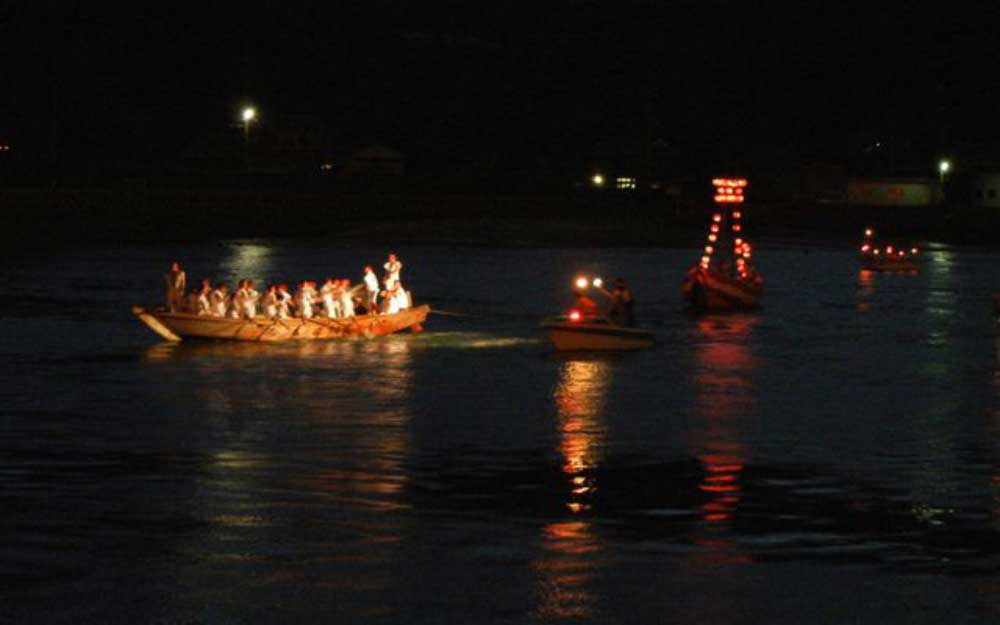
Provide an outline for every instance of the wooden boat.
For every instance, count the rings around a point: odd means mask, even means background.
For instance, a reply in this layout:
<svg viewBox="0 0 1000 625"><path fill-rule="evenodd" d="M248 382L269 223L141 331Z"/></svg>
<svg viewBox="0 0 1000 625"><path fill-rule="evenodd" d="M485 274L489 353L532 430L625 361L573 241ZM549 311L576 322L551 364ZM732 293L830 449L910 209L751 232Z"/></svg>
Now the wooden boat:
<svg viewBox="0 0 1000 625"><path fill-rule="evenodd" d="M919 272L920 261L919 249L915 246L907 249L890 244L878 245L874 239L874 231L869 227L865 232L865 238L859 250L859 259L863 269L875 271Z"/></svg>
<svg viewBox="0 0 1000 625"><path fill-rule="evenodd" d="M620 326L611 323L608 319L601 317L582 319L578 316L568 315L545 320L541 326L556 350L563 351L590 351L631 350L647 348L655 344L655 332L645 329Z"/></svg>
<svg viewBox="0 0 1000 625"><path fill-rule="evenodd" d="M698 264L690 268L681 287L683 297L694 310L701 312L716 312L758 309L763 289L762 279L751 266L751 248L742 231L742 212L739 207L745 199L744 191L747 185L746 179L729 179L719 178L712 181L716 188L715 203L722 205L732 205L737 206L728 215L729 221L728 228L724 228L726 216L721 212L714 213L703 254ZM720 261L715 257L724 253L726 260ZM727 242L731 244L731 252L726 252Z"/></svg>
<svg viewBox="0 0 1000 625"><path fill-rule="evenodd" d="M745 278L730 276L715 270L701 266L697 266L690 269L682 286L682 293L685 299L695 310L719 312L726 311L751 310L759 307L762 290L762 281L759 276L749 275Z"/></svg>
<svg viewBox="0 0 1000 625"><path fill-rule="evenodd" d="M371 337L394 333L407 329L419 331L430 310L430 306L422 305L393 314L377 315L363 315L339 319L308 319L292 318L280 320L261 317L250 319L232 319L132 307L133 314L156 334L169 341L180 341L184 339L199 339L266 342L297 340L325 340L355 337Z"/></svg>

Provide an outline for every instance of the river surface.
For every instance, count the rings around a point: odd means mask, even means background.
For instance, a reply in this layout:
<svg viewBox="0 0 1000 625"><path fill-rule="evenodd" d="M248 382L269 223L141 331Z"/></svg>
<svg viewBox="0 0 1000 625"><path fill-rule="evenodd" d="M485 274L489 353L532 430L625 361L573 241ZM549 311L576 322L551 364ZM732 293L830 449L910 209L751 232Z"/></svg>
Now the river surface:
<svg viewBox="0 0 1000 625"><path fill-rule="evenodd" d="M389 249L253 240L173 248L137 247L66 252L9 260L0 270L0 372L0 623L911 623L1000 623L1000 359L990 296L999 285L996 253L929 245L917 276L859 272L852 240L761 240L755 259L765 282L764 308L755 314L691 317L682 308L678 290L686 268L699 257L695 249L507 249L464 247L400 247L404 278L419 301L462 316L432 315L424 333L342 342L266 345L164 343L129 315L128 306L161 302L162 273L176 258L195 279L283 281L344 275L358 281L363 263L381 263ZM652 350L609 356L555 356L534 328L543 317L568 308L570 280L580 271L629 279L639 303L638 318L659 333Z"/></svg>

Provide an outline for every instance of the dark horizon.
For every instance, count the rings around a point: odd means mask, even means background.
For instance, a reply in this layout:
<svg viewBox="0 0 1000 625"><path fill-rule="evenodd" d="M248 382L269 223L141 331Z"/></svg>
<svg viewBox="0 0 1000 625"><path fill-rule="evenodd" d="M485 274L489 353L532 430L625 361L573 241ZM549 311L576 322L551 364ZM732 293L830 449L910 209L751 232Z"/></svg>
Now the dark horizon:
<svg viewBox="0 0 1000 625"><path fill-rule="evenodd" d="M660 140L686 153L723 160L812 159L848 162L874 144L894 147L896 160L932 171L935 157L959 152L994 158L998 131L992 124L991 95L997 79L981 71L997 58L989 18L899 7L872 12L817 4L779 12L756 12L730 2L690 3L661 7L643 1L611 5L571 0L532 10L454 3L374 2L363 8L302 3L298 9L236 10L156 7L94 8L78 3L7 3L1 18L11 81L0 102L0 136L25 160L89 161L93 166L124 161L149 164L170 158L203 136L236 124L240 105L254 103L263 116L314 115L346 138L380 141L442 166L472 158L496 161L501 169L516 169L524 158L570 166L601 142Z"/></svg>

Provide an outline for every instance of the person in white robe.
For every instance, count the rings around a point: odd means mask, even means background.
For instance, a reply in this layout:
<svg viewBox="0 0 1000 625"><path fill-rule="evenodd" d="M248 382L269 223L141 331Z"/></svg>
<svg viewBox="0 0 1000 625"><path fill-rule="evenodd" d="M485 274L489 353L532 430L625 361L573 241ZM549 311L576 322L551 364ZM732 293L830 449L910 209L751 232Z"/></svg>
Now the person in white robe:
<svg viewBox="0 0 1000 625"><path fill-rule="evenodd" d="M398 299L397 297L398 283L391 281L388 277L384 281L385 289L380 295L382 303L380 313L383 314L394 314L399 312Z"/></svg>
<svg viewBox="0 0 1000 625"><path fill-rule="evenodd" d="M390 253L386 262L383 266L386 272L385 279L391 281L392 283L396 283L400 281L400 275L402 267L402 262L398 260L395 253Z"/></svg>
<svg viewBox="0 0 1000 625"><path fill-rule="evenodd" d="M365 273L363 279L366 294L365 305L370 315L378 312L378 297L380 289L378 279L371 265L366 265L364 269Z"/></svg>
<svg viewBox="0 0 1000 625"><path fill-rule="evenodd" d="M210 297L212 290L211 286L206 281L202 284L200 292L198 294L196 308L193 312L200 316L212 316L212 305Z"/></svg>
<svg viewBox="0 0 1000 625"><path fill-rule="evenodd" d="M246 280L244 288L245 291L242 308L243 318L252 319L257 316L257 306L260 299L260 293L254 289L254 284L252 280Z"/></svg>
<svg viewBox="0 0 1000 625"><path fill-rule="evenodd" d="M246 280L240 280L237 285L237 289L233 293L230 299L226 317L233 319L238 319L242 316L246 295Z"/></svg>
<svg viewBox="0 0 1000 625"><path fill-rule="evenodd" d="M355 316L353 293L351 288L349 279L342 279L340 282L340 307L342 317L346 318Z"/></svg>
<svg viewBox="0 0 1000 625"><path fill-rule="evenodd" d="M166 309L171 312L183 311L186 287L186 275L178 262L173 262L168 272L164 275L166 290Z"/></svg>
<svg viewBox="0 0 1000 625"><path fill-rule="evenodd" d="M228 309L228 288L225 283L221 283L212 290L210 295L211 315L217 317L225 317Z"/></svg>
<svg viewBox="0 0 1000 625"><path fill-rule="evenodd" d="M293 305L293 297L288 291L288 287L284 283L277 286L277 319L288 319L291 313L291 308Z"/></svg>
<svg viewBox="0 0 1000 625"><path fill-rule="evenodd" d="M338 303L335 298L336 284L336 280L332 278L328 278L324 283L320 290L320 294L323 305L324 313L326 317L332 319L338 317Z"/></svg>
<svg viewBox="0 0 1000 625"><path fill-rule="evenodd" d="M304 319L309 319L313 317L313 305L314 301L313 292L308 281L302 281L295 295L295 304L298 310L298 316Z"/></svg>
<svg viewBox="0 0 1000 625"><path fill-rule="evenodd" d="M268 285L266 292L261 299L261 304L264 315L267 319L276 319L279 315L279 299L276 285Z"/></svg>
<svg viewBox="0 0 1000 625"><path fill-rule="evenodd" d="M397 305L400 310L408 309L411 304L409 292L405 290L401 283L396 283L396 293Z"/></svg>

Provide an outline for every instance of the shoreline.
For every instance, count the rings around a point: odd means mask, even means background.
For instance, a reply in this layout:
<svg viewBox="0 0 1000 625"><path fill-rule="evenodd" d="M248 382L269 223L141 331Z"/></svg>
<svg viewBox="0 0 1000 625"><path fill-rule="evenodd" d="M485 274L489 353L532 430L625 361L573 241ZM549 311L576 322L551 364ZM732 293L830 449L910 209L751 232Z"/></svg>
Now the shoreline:
<svg viewBox="0 0 1000 625"><path fill-rule="evenodd" d="M664 200L640 202L633 198L562 195L499 195L425 193L335 193L192 191L151 191L136 195L109 190L62 190L0 189L1 244L6 254L121 243L166 244L261 238L390 244L527 247L698 247L714 207L709 203L668 205ZM758 240L779 236L860 238L864 228L870 226L888 239L903 239L993 250L1000 249L1000 227L990 209L950 206L911 207L869 207L752 202L747 204L748 228Z"/></svg>

